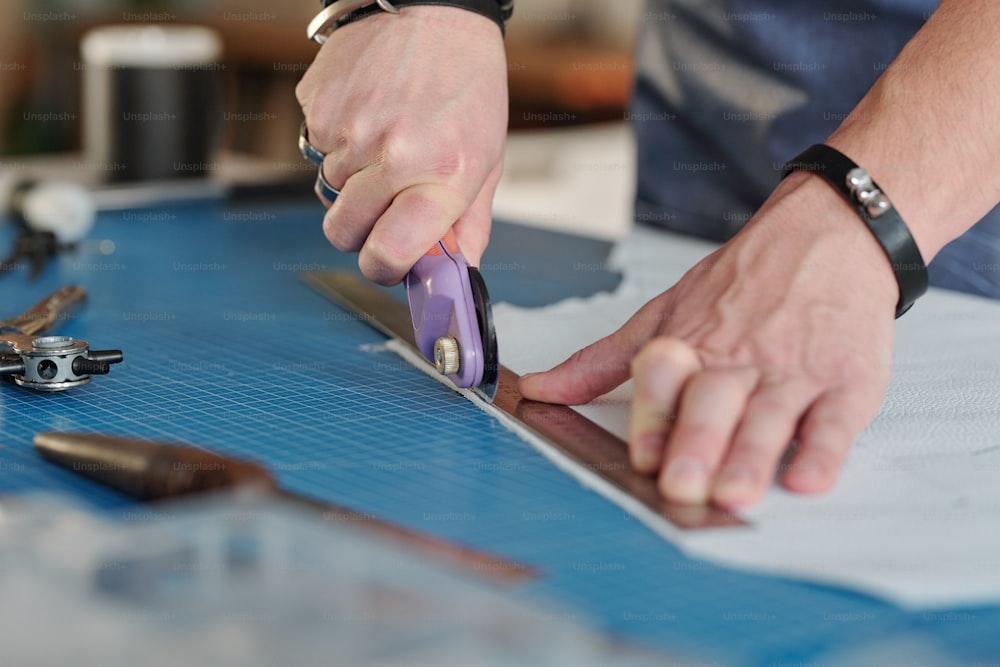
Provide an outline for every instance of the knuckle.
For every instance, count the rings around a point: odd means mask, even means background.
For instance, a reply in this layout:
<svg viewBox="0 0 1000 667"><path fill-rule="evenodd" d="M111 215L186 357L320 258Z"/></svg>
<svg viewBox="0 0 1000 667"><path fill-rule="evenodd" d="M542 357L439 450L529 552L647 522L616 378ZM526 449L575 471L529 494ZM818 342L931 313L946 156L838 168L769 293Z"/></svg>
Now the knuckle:
<svg viewBox="0 0 1000 667"><path fill-rule="evenodd" d="M640 377L648 371L656 372L677 363L690 357L691 351L686 344L676 339L664 337L658 337L653 339L641 348L639 352L633 359L631 365L631 372L633 377Z"/></svg>
<svg viewBox="0 0 1000 667"><path fill-rule="evenodd" d="M296 84L294 91L295 96L302 109L305 110L312 105L313 98L317 94L316 77L312 68L308 68Z"/></svg>
<svg viewBox="0 0 1000 667"><path fill-rule="evenodd" d="M439 189L411 188L404 194L406 210L410 219L425 221L444 221L449 218L449 214L445 199L445 193Z"/></svg>
<svg viewBox="0 0 1000 667"><path fill-rule="evenodd" d="M308 107L303 105L310 143L315 147L325 153L342 152L346 149L361 143L358 138L364 136L366 120L356 118L344 120L334 106L321 95L316 95L308 103Z"/></svg>
<svg viewBox="0 0 1000 667"><path fill-rule="evenodd" d="M307 115L306 123L308 128L310 143L323 153L328 155L339 152L343 152L354 143L353 137L355 136L349 129L337 123L335 119L330 116L321 117L313 122Z"/></svg>
<svg viewBox="0 0 1000 667"><path fill-rule="evenodd" d="M776 447L774 443L767 443L761 442L755 438L749 438L745 436L734 442L730 464L737 463L754 472L756 478L763 477L766 470L773 467L776 461L776 457L787 443L782 443L781 447Z"/></svg>
<svg viewBox="0 0 1000 667"><path fill-rule="evenodd" d="M307 103L309 98L308 89L305 75L298 82L295 87L294 92L297 101L303 110L307 109L308 105Z"/></svg>
<svg viewBox="0 0 1000 667"><path fill-rule="evenodd" d="M408 261L404 249L370 236L360 249L359 266L365 276L377 283L385 285L397 284L408 268Z"/></svg>
<svg viewBox="0 0 1000 667"><path fill-rule="evenodd" d="M791 420L795 418L794 412L795 406L788 398L778 395L774 392L763 391L758 393L752 398L748 409L752 409L753 413L759 418L771 422L780 419ZM816 393L809 388L804 386L799 389L804 393Z"/></svg>
<svg viewBox="0 0 1000 667"><path fill-rule="evenodd" d="M572 384L573 394L577 396L582 395L590 397L595 397L603 394L627 378L628 367L626 363L610 360L598 350L596 344L579 350L573 354L564 362L564 366L572 370L572 374L568 384Z"/></svg>
<svg viewBox="0 0 1000 667"><path fill-rule="evenodd" d="M408 129L397 124L385 130L378 142L380 147L378 151L378 157L382 163L401 168L407 168L419 166L422 162L417 135L412 134Z"/></svg>
<svg viewBox="0 0 1000 667"><path fill-rule="evenodd" d="M380 142L381 148L378 152L382 162L393 169L409 174L419 173L424 178L429 177L438 182L463 182L475 175L483 182L489 170L485 166L488 161L484 158L478 159L466 143L446 134L436 133L432 143L424 139L429 135L425 130L411 126L407 123L397 123L384 132Z"/></svg>
<svg viewBox="0 0 1000 667"><path fill-rule="evenodd" d="M635 431L640 431L644 429L668 432L673 430L677 417L676 413L671 406L637 404L633 403L630 413L630 423Z"/></svg>
<svg viewBox="0 0 1000 667"><path fill-rule="evenodd" d="M656 332L662 332L663 328L670 324L673 318L669 308L668 300L671 296L668 292L664 292L644 306L630 318L629 323L636 326L640 331L647 332L649 336Z"/></svg>
<svg viewBox="0 0 1000 667"><path fill-rule="evenodd" d="M597 352L593 346L588 346L572 354L568 361L571 366L578 370L576 383L588 391L595 389L596 385L596 378L602 377L610 372L614 374L623 374L626 370L626 365L609 360Z"/></svg>
<svg viewBox="0 0 1000 667"><path fill-rule="evenodd" d="M820 452L830 452L844 449L852 443L860 429L856 429L844 419L831 415L810 418L803 426L801 437L808 446L809 451Z"/></svg>
<svg viewBox="0 0 1000 667"><path fill-rule="evenodd" d="M701 392L706 395L710 394L718 398L737 396L744 393L748 390L746 381L739 373L740 369L723 368L707 370L692 377L688 385L688 392Z"/></svg>
<svg viewBox="0 0 1000 667"><path fill-rule="evenodd" d="M681 418L674 427L672 433L672 449L675 453L688 452L697 452L725 438L726 432L717 426L707 422L697 421L687 421Z"/></svg>
<svg viewBox="0 0 1000 667"><path fill-rule="evenodd" d="M323 232L330 244L339 250L345 252L355 252L361 249L361 236L344 225L342 225L335 214L330 213L323 219Z"/></svg>

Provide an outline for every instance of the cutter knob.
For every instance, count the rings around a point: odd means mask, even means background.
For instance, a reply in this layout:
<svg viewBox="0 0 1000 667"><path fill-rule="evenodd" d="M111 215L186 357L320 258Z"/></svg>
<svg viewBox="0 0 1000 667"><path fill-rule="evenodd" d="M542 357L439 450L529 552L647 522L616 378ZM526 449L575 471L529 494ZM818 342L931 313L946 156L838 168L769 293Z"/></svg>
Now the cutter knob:
<svg viewBox="0 0 1000 667"><path fill-rule="evenodd" d="M452 375L458 373L460 369L460 351L458 341L453 337L442 337L435 340L434 351L434 356L435 366L438 372L444 375Z"/></svg>

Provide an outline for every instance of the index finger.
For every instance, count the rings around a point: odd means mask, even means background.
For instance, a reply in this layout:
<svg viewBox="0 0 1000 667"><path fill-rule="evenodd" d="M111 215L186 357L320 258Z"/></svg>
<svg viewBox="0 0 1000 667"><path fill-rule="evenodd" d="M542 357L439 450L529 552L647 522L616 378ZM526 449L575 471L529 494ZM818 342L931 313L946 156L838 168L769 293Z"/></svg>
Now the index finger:
<svg viewBox="0 0 1000 667"><path fill-rule="evenodd" d="M574 405L586 403L610 391L627 380L631 374L630 365L633 358L654 335L665 317L664 313L669 307L670 292L668 291L649 302L615 332L578 351L565 361L548 371L523 375L519 383L520 392L527 398L538 401Z"/></svg>
<svg viewBox="0 0 1000 667"><path fill-rule="evenodd" d="M437 243L470 206L473 202L450 187L434 184L419 184L407 188L397 194L378 217L360 249L359 267L368 278L380 284L389 285L398 283L412 267L433 245ZM353 188L349 195L346 187L332 210L346 217L352 216L354 208L366 208L374 204L353 203L359 196Z"/></svg>

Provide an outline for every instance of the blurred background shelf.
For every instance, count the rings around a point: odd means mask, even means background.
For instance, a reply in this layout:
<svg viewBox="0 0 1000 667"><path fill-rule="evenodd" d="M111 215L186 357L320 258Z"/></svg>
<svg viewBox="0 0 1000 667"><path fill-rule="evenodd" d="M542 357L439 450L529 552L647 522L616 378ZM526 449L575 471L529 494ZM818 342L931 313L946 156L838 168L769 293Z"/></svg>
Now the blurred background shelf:
<svg viewBox="0 0 1000 667"><path fill-rule="evenodd" d="M293 90L319 47L304 38L304 27L320 5L314 0L279 2L268 0L8 0L0 5L0 169L8 171L27 164L46 164L46 156L79 153L81 142L80 87L83 67L78 47L81 36L96 25L158 23L207 25L219 31L224 44L223 77L226 95L221 144L222 156L242 155L238 163L252 165L255 173L274 167L276 179L294 177L301 160L295 142L301 115ZM629 226L633 174L631 138L623 119L631 86L633 41L643 2L639 0L526 0L518 5L507 36L511 97L507 171L497 197L497 216L604 238L616 238ZM232 172L233 160L224 156L222 170ZM79 174L80 179L94 181L93 175Z"/></svg>

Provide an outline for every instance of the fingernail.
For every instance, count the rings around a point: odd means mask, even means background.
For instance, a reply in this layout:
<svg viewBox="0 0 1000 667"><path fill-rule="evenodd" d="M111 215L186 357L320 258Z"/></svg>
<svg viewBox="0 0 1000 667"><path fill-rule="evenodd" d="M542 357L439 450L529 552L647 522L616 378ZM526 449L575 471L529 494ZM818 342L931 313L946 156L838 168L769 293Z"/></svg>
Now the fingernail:
<svg viewBox="0 0 1000 667"><path fill-rule="evenodd" d="M696 459L689 457L682 457L673 460L666 469L660 481L661 488L668 497L675 500L694 503L703 502L706 498L708 489L707 484L708 480L707 471L703 463Z"/></svg>
<svg viewBox="0 0 1000 667"><path fill-rule="evenodd" d="M794 465L788 471L798 477L816 478L821 477L823 471L821 466L814 462L807 462Z"/></svg>
<svg viewBox="0 0 1000 667"><path fill-rule="evenodd" d="M662 457L665 443L662 435L658 433L649 433L639 437L635 443L632 450L632 460L633 466L642 472L653 472L659 467Z"/></svg>
<svg viewBox="0 0 1000 667"><path fill-rule="evenodd" d="M794 491L807 493L821 491L826 488L826 475L824 469L820 464L813 462L808 462L804 463L798 463L790 466L785 478L785 483L788 488Z"/></svg>
<svg viewBox="0 0 1000 667"><path fill-rule="evenodd" d="M731 502L743 502L755 489L756 477L751 469L744 465L727 466L722 472L715 486L713 494L716 500L724 503Z"/></svg>

